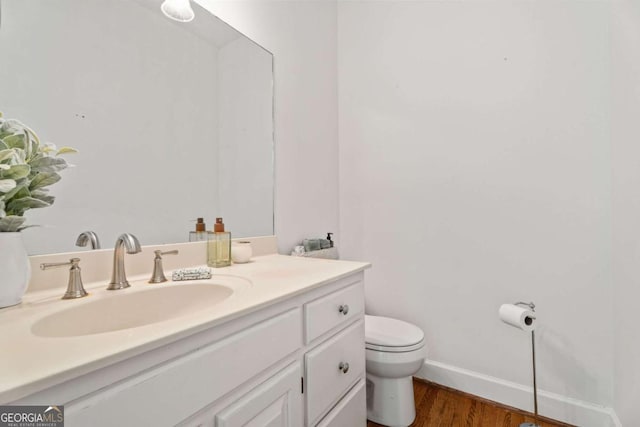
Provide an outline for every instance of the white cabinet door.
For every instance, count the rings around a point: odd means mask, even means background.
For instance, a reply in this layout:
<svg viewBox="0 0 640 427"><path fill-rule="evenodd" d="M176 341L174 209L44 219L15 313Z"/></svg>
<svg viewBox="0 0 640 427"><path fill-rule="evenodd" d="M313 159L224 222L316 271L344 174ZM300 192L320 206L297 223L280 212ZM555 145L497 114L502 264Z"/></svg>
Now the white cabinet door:
<svg viewBox="0 0 640 427"><path fill-rule="evenodd" d="M215 416L215 427L301 427L303 420L302 409L301 374L300 362L295 362L287 368L267 380L252 391L240 398Z"/></svg>
<svg viewBox="0 0 640 427"><path fill-rule="evenodd" d="M367 423L366 416L366 393L364 380L360 380L338 404L316 427L365 427Z"/></svg>

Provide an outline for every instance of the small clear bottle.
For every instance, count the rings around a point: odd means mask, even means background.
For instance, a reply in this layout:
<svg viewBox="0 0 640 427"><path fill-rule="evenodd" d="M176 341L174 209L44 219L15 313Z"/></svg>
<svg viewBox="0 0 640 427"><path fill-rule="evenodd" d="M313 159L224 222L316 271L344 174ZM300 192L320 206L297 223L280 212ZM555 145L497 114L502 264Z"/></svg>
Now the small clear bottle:
<svg viewBox="0 0 640 427"><path fill-rule="evenodd" d="M189 242L206 241L207 239L206 225L205 224L203 218L197 218L196 226L194 231L189 232Z"/></svg>
<svg viewBox="0 0 640 427"><path fill-rule="evenodd" d="M216 218L216 222L214 226L214 231L207 233L208 238L207 249L207 265L214 268L223 267L231 265L231 233L224 231L224 224L222 218Z"/></svg>

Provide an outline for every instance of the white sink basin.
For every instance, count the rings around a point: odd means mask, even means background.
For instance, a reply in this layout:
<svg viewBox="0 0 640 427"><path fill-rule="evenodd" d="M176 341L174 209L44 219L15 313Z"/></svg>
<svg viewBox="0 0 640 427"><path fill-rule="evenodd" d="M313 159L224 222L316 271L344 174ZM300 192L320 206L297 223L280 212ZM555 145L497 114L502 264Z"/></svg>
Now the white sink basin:
<svg viewBox="0 0 640 427"><path fill-rule="evenodd" d="M97 334L139 327L175 318L211 308L229 298L234 292L234 287L210 281L198 281L197 283L162 285L140 285L123 290L113 291L105 291L96 296L91 295L81 300L67 302L79 304L51 314L44 317L32 325L32 332L39 337L68 337Z"/></svg>

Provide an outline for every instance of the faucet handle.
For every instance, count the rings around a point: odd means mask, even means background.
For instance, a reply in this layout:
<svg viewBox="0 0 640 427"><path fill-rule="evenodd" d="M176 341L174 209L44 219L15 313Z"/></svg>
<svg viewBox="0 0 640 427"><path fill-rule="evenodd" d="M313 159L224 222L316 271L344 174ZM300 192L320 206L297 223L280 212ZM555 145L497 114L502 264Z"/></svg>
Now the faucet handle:
<svg viewBox="0 0 640 427"><path fill-rule="evenodd" d="M69 262L53 263L44 263L40 264L40 269L45 270L66 266L70 266L68 286L66 291L62 298L63 299L72 299L84 297L88 295L83 286L81 275L81 270L79 266L80 258L71 258Z"/></svg>
<svg viewBox="0 0 640 427"><path fill-rule="evenodd" d="M174 255L180 252L177 250L166 251L164 252L160 250L155 250L154 267L151 279L150 278L149 283L162 283L167 281L163 270L162 259L162 255Z"/></svg>
<svg viewBox="0 0 640 427"><path fill-rule="evenodd" d="M156 257L160 257L163 255L174 255L179 253L179 250L175 249L177 250L166 251L156 250L154 252L156 256Z"/></svg>

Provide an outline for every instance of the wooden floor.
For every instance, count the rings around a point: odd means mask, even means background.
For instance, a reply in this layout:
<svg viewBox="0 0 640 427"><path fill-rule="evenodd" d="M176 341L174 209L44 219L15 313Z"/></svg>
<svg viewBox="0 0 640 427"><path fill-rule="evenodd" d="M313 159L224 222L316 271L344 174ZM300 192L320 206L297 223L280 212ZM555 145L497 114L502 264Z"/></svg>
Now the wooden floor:
<svg viewBox="0 0 640 427"><path fill-rule="evenodd" d="M431 383L414 380L414 394L416 406L416 419L410 427L518 427L522 422L534 422L533 415L516 409L507 407L484 399ZM570 425L539 417L538 423L539 427L572 427ZM369 421L367 427L377 427L380 425Z"/></svg>

